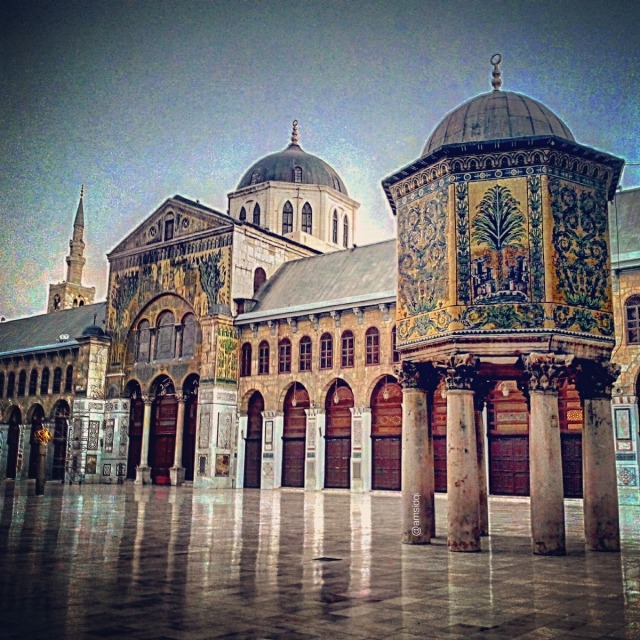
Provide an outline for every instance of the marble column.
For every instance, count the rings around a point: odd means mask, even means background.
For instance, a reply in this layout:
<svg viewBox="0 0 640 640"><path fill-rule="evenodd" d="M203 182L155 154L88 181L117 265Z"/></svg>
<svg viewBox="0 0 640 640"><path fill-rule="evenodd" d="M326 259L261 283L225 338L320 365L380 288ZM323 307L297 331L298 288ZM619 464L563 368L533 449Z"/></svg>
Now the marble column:
<svg viewBox="0 0 640 640"><path fill-rule="evenodd" d="M485 448L485 434L486 428L484 420L484 409L486 398L491 386L491 382L482 380L484 381L474 384L474 405L476 448L477 467L478 471L479 499L479 528L481 536L489 536L489 519L487 478Z"/></svg>
<svg viewBox="0 0 640 640"><path fill-rule="evenodd" d="M398 370L398 378L403 390L402 413L402 495L401 542L407 544L429 544L435 530L434 492L435 487L432 436L428 425L426 390L420 387L420 377L416 365L405 361Z"/></svg>
<svg viewBox="0 0 640 640"><path fill-rule="evenodd" d="M523 359L529 377L528 386L530 406L529 429L530 493L532 541L533 553L537 555L562 555L566 553L565 538L564 498L558 400L558 378L573 361L573 356L548 353L532 353Z"/></svg>
<svg viewBox="0 0 640 640"><path fill-rule="evenodd" d="M185 397L181 391L177 390L177 403L178 401L176 424L176 436L174 452L174 462L173 466L170 470L170 481L172 486L179 486L183 484L185 470L182 465L183 449L184 416L185 410Z"/></svg>
<svg viewBox="0 0 640 640"><path fill-rule="evenodd" d="M136 475L135 484L151 484L151 470L148 464L149 441L150 437L151 411L153 401L146 396L143 399L144 403L143 426L141 448L141 457L140 464L136 469Z"/></svg>
<svg viewBox="0 0 640 640"><path fill-rule="evenodd" d="M437 366L444 370L447 401L447 483L448 505L448 547L451 552L476 552L481 550L480 539L480 493L476 444L476 418L474 408L474 392L472 387L478 362L476 358L469 354L456 354Z"/></svg>
<svg viewBox="0 0 640 640"><path fill-rule="evenodd" d="M587 362L578 366L577 385L583 401L584 411L583 452L583 465L584 521L586 545L591 551L620 551L619 517L615 450L611 406L612 385L620 373L620 366L605 361L600 363Z"/></svg>

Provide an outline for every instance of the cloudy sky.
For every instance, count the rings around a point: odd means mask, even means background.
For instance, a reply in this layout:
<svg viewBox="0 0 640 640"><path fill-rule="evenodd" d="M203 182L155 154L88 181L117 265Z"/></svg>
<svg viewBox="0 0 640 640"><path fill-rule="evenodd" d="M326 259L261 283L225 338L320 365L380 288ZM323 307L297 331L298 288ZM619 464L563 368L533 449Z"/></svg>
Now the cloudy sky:
<svg viewBox="0 0 640 640"><path fill-rule="evenodd" d="M0 315L11 318L45 311L48 282L62 281L66 275L65 257L81 184L85 183L87 261L84 284L97 286L98 299L105 298L106 253L167 197L177 193L226 211L226 197L253 161L288 145L292 119L300 120L301 147L330 163L341 174L351 196L362 203L355 240L361 244L393 236L395 226L380 186L381 179L418 157L428 136L445 114L467 99L490 89L491 54L502 52L503 89L526 93L546 104L568 123L578 141L640 163L640 2L634 1L402 1L192 1L4 0L0 4L0 206L3 240L0 250ZM640 168L626 167L623 185L640 185Z"/></svg>

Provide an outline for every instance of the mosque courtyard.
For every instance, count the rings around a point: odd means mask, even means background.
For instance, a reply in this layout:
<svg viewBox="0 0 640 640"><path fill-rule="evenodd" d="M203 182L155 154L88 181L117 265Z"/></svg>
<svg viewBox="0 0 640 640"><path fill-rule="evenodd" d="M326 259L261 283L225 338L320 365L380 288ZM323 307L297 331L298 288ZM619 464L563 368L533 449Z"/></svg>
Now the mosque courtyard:
<svg viewBox="0 0 640 640"><path fill-rule="evenodd" d="M491 536L482 540L482 554L449 553L446 544L446 495L436 495L437 537L431 546L400 545L400 494L284 491L196 490L187 487L78 485L47 484L45 497L35 497L33 485L7 481L0 492L0 628L4 639L100 638L153 640L227 638L302 640L316 638L457 639L640 638L640 510L636 507L621 507L622 553L614 554L585 552L581 500L566 500L567 556L535 557L530 550L529 499L490 497Z"/></svg>

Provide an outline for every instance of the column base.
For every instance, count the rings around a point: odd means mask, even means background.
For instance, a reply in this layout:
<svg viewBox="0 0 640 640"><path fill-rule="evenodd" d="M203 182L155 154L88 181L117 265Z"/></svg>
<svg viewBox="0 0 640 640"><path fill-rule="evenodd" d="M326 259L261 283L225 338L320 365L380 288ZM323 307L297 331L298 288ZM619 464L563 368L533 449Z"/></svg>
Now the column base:
<svg viewBox="0 0 640 640"><path fill-rule="evenodd" d="M147 465L141 465L136 467L136 477L133 484L140 485L149 485L152 483L151 478L151 468Z"/></svg>
<svg viewBox="0 0 640 640"><path fill-rule="evenodd" d="M170 482L171 486L179 486L184 483L185 471L185 467L171 467L169 471L170 473Z"/></svg>

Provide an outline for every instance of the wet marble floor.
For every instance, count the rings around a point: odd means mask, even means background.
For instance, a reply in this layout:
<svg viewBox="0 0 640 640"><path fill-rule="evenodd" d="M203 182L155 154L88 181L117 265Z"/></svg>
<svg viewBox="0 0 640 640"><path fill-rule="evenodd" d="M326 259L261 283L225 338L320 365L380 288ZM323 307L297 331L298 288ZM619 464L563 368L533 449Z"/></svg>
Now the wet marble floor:
<svg viewBox="0 0 640 640"><path fill-rule="evenodd" d="M566 501L568 556L548 559L530 553L528 503L527 499L491 498L491 536L483 540L483 554L451 554L446 549L445 528L446 497L437 495L438 537L431 546L412 547L399 544L399 494L358 495L339 492L196 490L190 488L115 486L66 486L48 483L45 497L33 497L33 486L8 483L0 484L0 637L7 639L82 638L160 640L203 640L211 638L253 638L299 640L316 638L455 639L640 638L640 508L622 507L623 551L619 555L584 552L580 501Z"/></svg>

